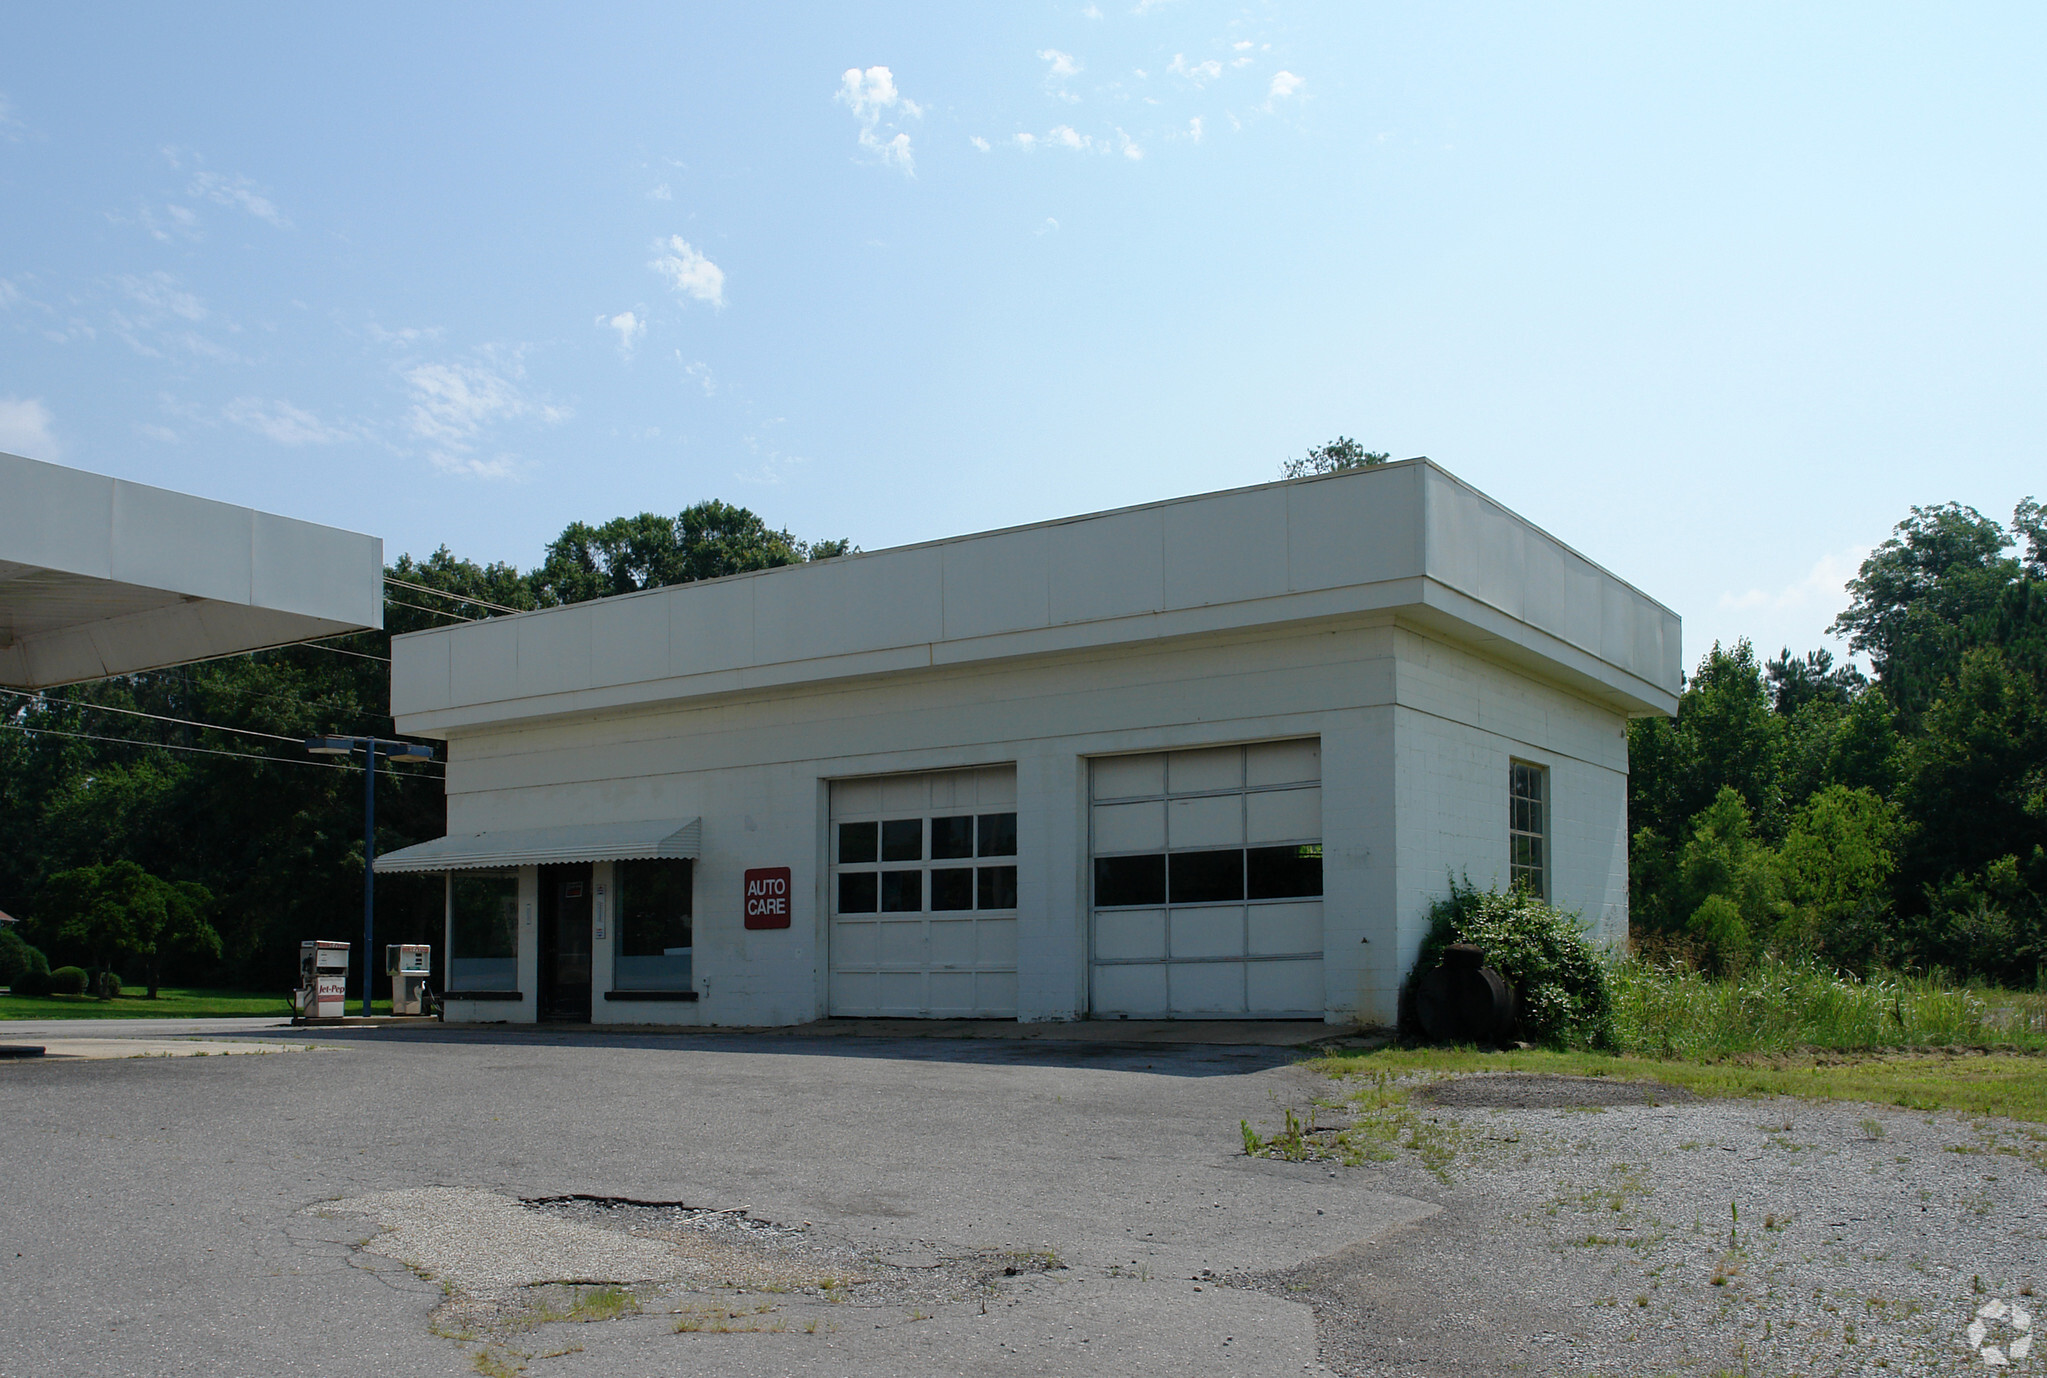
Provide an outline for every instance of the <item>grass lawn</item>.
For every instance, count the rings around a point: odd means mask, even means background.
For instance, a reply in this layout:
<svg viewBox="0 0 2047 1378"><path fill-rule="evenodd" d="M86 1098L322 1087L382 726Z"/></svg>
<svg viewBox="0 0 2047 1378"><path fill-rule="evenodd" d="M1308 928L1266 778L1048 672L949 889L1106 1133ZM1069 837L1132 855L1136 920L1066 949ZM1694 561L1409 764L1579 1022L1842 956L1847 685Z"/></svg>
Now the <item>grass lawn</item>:
<svg viewBox="0 0 2047 1378"><path fill-rule="evenodd" d="M1332 1076L1382 1079L1420 1073L1526 1072L1663 1082L1709 1097L1793 1096L1863 1102L1922 1110L1951 1110L2047 1124L2047 1056L2023 1052L1930 1051L1817 1054L1682 1061L1591 1053L1392 1047L1319 1058L1309 1065Z"/></svg>
<svg viewBox="0 0 2047 1378"><path fill-rule="evenodd" d="M13 1020L196 1018L291 1015L290 1002L283 993L258 993L246 991L163 987L155 1000L148 999L144 988L133 988L110 1002L87 996L32 996L0 993L0 1021ZM373 1002L374 1013L389 1014L389 999ZM346 1008L351 1016L360 1013L360 1001L351 997Z"/></svg>

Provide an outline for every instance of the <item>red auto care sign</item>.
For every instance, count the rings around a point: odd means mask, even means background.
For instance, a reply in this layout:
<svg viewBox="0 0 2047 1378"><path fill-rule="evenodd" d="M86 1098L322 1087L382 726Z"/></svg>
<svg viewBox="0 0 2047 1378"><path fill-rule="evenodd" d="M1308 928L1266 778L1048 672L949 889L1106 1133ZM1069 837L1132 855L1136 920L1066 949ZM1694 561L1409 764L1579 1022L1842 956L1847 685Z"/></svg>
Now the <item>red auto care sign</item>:
<svg viewBox="0 0 2047 1378"><path fill-rule="evenodd" d="M751 930L789 928L791 923L791 870L787 867L751 869L744 872L744 927Z"/></svg>

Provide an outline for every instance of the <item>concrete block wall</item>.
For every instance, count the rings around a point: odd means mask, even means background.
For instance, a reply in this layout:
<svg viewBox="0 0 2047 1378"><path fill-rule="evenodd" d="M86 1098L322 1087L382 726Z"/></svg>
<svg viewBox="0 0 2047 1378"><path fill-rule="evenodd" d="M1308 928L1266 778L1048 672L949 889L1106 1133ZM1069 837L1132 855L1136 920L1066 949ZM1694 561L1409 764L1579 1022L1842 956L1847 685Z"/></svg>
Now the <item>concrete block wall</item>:
<svg viewBox="0 0 2047 1378"><path fill-rule="evenodd" d="M696 1004L614 1006L594 1001L596 1020L720 1024L796 1024L825 1014L829 1001L828 782L834 778L1015 763L1019 810L1019 1017L1072 1018L1087 1010L1087 761L1091 756L1316 735L1322 740L1326 1002L1330 1020L1388 1022L1427 907L1454 868L1482 885L1505 877L1506 757L1517 754L1550 765L1559 804L1555 824L1558 899L1625 923L1624 743L1616 715L1383 617L1303 632L1232 634L1050 657L996 667L963 666L465 732L450 737L448 784L450 832L588 822L703 818L695 887ZM798 901L790 930L745 931L740 918L743 870L787 864ZM522 980L532 990L531 877L522 889ZM508 1006L475 1017L513 1017Z"/></svg>
<svg viewBox="0 0 2047 1378"><path fill-rule="evenodd" d="M1397 850L1400 971L1410 966L1425 934L1428 907L1447 892L1450 877L1467 877L1481 889L1508 884L1508 777L1510 762L1519 758L1549 770L1550 902L1578 913L1592 935L1605 942L1623 941L1627 931L1626 789L1626 720L1620 715L1539 680L1512 672L1451 643L1402 630L1398 650L1399 684L1395 723Z"/></svg>

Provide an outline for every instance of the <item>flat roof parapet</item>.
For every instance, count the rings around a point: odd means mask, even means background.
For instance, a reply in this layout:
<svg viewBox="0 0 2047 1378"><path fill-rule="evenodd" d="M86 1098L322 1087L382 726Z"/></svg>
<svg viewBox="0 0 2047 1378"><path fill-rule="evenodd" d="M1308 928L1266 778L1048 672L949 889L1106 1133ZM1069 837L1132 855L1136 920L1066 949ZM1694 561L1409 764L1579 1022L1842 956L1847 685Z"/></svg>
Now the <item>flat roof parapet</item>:
<svg viewBox="0 0 2047 1378"><path fill-rule="evenodd" d="M1485 649L1633 714L1670 714L1682 684L1678 615L1429 461L1409 461L1229 490L659 589L399 636L393 642L392 704L402 733L433 736L474 726L945 666L1302 623L1392 615Z"/></svg>

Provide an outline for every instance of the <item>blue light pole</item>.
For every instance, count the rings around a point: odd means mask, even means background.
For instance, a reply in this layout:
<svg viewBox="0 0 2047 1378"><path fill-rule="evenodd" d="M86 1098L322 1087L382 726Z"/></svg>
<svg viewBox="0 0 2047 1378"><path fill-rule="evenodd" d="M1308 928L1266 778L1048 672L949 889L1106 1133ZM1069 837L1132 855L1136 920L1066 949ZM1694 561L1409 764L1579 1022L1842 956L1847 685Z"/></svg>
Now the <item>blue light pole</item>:
<svg viewBox="0 0 2047 1378"><path fill-rule="evenodd" d="M375 853L374 818L376 762L380 750L390 760L432 760L434 752L432 746L367 737L325 736L306 739L305 745L310 755L345 756L359 751L365 753L365 852L363 902L364 924L362 970L362 1017L369 1018L372 1012L372 953L374 902L374 865Z"/></svg>

